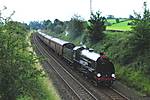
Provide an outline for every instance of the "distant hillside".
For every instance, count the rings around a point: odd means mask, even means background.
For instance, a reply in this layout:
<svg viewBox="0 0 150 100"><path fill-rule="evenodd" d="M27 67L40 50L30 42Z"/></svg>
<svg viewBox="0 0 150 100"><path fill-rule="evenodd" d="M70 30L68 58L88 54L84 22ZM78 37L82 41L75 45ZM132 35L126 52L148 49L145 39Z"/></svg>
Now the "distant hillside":
<svg viewBox="0 0 150 100"><path fill-rule="evenodd" d="M127 20L123 19L119 19L119 21L117 24L116 19L108 19L107 22L112 23L108 26L107 26L106 30L115 30L126 31L130 31L131 29L131 25L129 25L127 24L132 22L132 20L129 20L125 19Z"/></svg>

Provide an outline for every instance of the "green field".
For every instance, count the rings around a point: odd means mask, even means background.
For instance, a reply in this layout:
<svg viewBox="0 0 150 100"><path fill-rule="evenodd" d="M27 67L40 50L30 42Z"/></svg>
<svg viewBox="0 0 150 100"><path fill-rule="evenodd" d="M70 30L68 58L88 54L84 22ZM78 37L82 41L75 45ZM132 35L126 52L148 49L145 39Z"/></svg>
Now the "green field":
<svg viewBox="0 0 150 100"><path fill-rule="evenodd" d="M131 30L131 26L127 24L133 20L131 20L125 21L117 23L116 24L116 20L115 19L112 19L108 20L108 22L113 23L115 23L110 26L108 26L107 25L106 30L117 30L126 31L130 31Z"/></svg>
<svg viewBox="0 0 150 100"><path fill-rule="evenodd" d="M110 24L116 23L116 20L114 19L107 19L107 22L112 23Z"/></svg>

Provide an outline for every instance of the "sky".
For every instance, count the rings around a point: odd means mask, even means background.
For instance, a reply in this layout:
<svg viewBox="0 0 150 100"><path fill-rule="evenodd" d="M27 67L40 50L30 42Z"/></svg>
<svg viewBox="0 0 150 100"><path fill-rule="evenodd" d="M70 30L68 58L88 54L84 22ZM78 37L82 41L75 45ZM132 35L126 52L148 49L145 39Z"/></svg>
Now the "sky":
<svg viewBox="0 0 150 100"><path fill-rule="evenodd" d="M90 0L0 0L0 9L2 10L5 5L7 8L7 10L1 12L3 13L3 16L9 16L14 10L15 12L15 13L12 17L13 20L27 23L30 21L40 21L49 19L52 21L57 18L58 19L63 21L70 20L76 13L76 15L80 15L83 19L88 20L90 17ZM93 12L99 11L103 13L101 14L104 16L110 15L114 15L115 17L119 17L128 18L130 14L134 15L133 11L135 11L139 13L142 13L143 9L143 2L146 1L147 3L148 8L150 8L150 0L92 0L92 8Z"/></svg>

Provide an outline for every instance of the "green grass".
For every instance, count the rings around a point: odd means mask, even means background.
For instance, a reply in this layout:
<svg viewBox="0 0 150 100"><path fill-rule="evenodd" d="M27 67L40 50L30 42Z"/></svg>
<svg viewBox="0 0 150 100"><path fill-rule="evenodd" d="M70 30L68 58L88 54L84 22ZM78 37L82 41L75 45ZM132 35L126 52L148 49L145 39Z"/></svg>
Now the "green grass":
<svg viewBox="0 0 150 100"><path fill-rule="evenodd" d="M57 92L54 87L52 83L48 78L42 78L44 77L38 79L39 81L40 86L42 90L41 93L44 93L42 99L43 100L61 100L60 97L59 97ZM15 100L39 100L39 98L35 98L37 97L33 98L29 96L25 95L26 96L20 96Z"/></svg>
<svg viewBox="0 0 150 100"><path fill-rule="evenodd" d="M46 100L60 100L60 98L54 86L53 85L52 81L47 78L41 78L40 82L41 82L43 89L45 92L46 98L47 96Z"/></svg>
<svg viewBox="0 0 150 100"><path fill-rule="evenodd" d="M120 65L116 65L116 71L117 69L116 74L118 80L122 81L129 86L134 88L139 91L140 94L144 96L145 94L150 95L150 88L149 83L150 85L150 81L147 77L146 79L147 75L146 77L145 74L139 70L135 71L135 69L130 68L120 67Z"/></svg>
<svg viewBox="0 0 150 100"><path fill-rule="evenodd" d="M35 66L37 69L42 70L44 75L46 76L44 77L39 76L37 80L39 85L39 88L36 89L40 89L40 93L42 94L42 100L60 100L60 96L59 96L57 91L54 86L52 82L53 81L49 79L47 74L45 73L43 68L41 64L40 63L36 63ZM25 95L21 95L15 100L39 100L39 98L32 98L32 96ZM29 37L31 36L32 32L28 33L28 35L27 40L30 45L31 45L31 42ZM28 49L28 50L34 53L36 52L34 52L32 47L31 47L29 48ZM39 62L39 60L36 61Z"/></svg>
<svg viewBox="0 0 150 100"><path fill-rule="evenodd" d="M131 22L131 20L127 21L121 22L120 23L116 23L110 26L108 26L107 25L106 30L116 30L127 31L131 31L131 26L127 24L129 23L127 22Z"/></svg>

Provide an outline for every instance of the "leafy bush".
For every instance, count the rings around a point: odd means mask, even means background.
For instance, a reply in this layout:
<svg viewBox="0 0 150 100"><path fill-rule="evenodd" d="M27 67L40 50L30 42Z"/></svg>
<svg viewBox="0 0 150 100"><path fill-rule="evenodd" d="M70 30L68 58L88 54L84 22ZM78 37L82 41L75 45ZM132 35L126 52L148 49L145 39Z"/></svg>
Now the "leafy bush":
<svg viewBox="0 0 150 100"><path fill-rule="evenodd" d="M119 23L120 22L118 17L116 20L116 23Z"/></svg>
<svg viewBox="0 0 150 100"><path fill-rule="evenodd" d="M150 80L147 78L145 77L147 77L144 73L139 70L134 71L136 70L135 69L123 67L120 67L120 65L116 65L116 68L117 72L116 70L117 74L116 72L117 76L116 74L118 80L121 80L125 82L128 86L133 87L137 90L143 93L143 94L150 95L150 85L149 87Z"/></svg>
<svg viewBox="0 0 150 100"><path fill-rule="evenodd" d="M71 17L71 21L70 19L67 29L67 30L69 33L72 39L73 38L74 39L82 34L84 30L84 25L83 21L80 16L75 15L72 19Z"/></svg>
<svg viewBox="0 0 150 100"><path fill-rule="evenodd" d="M102 32L106 30L105 21L106 21L105 17L100 16L101 13L100 12L96 12L96 14L94 14L92 13L89 21L90 23L91 24L87 27L88 31L88 36L91 42L95 43L103 39L104 35L104 32Z"/></svg>

